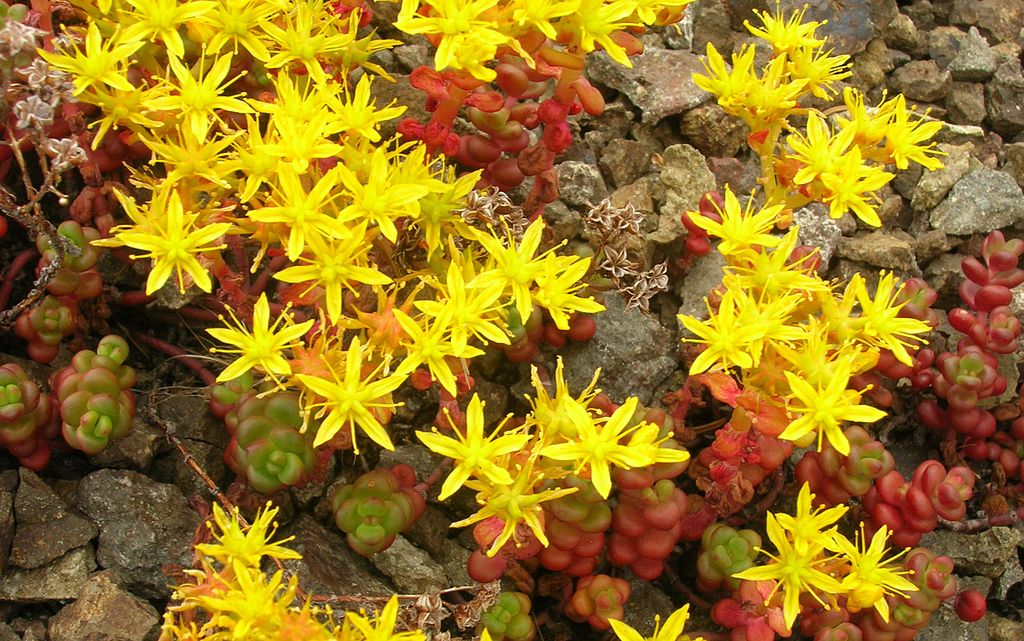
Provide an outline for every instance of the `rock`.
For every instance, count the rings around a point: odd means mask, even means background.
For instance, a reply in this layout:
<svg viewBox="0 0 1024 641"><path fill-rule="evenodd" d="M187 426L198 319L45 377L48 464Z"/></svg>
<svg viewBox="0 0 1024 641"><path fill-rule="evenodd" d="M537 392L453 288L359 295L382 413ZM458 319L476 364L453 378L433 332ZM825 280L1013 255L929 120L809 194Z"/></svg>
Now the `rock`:
<svg viewBox="0 0 1024 641"><path fill-rule="evenodd" d="M882 39L874 39L867 44L865 50L853 58L851 71L852 75L848 80L850 84L866 93L886 81L886 74L894 68L890 58L889 51Z"/></svg>
<svg viewBox="0 0 1024 641"><path fill-rule="evenodd" d="M997 133L1008 138L1024 130L1024 78L1019 60L1012 60L999 65L994 75L985 88L987 114L991 128Z"/></svg>
<svg viewBox="0 0 1024 641"><path fill-rule="evenodd" d="M908 52L915 52L925 43L911 17L905 14L898 13L886 27L882 29L881 34L887 46L896 49Z"/></svg>
<svg viewBox="0 0 1024 641"><path fill-rule="evenodd" d="M725 113L724 109L715 102L710 102L687 111L682 117L680 131L687 140L703 154L707 156L732 157L745 145L748 130L740 119Z"/></svg>
<svg viewBox="0 0 1024 641"><path fill-rule="evenodd" d="M573 240L582 230L582 218L580 213L570 208L559 200L557 200L545 206L542 214L547 227L552 231L554 242L560 242L564 240Z"/></svg>
<svg viewBox="0 0 1024 641"><path fill-rule="evenodd" d="M93 574L83 587L76 601L61 610L49 620L49 641L132 641L143 639L159 622L158 612L149 603L123 590L117 585L111 572L106 571Z"/></svg>
<svg viewBox="0 0 1024 641"><path fill-rule="evenodd" d="M804 0L782 0L780 5L783 15L787 16L806 6L805 21L828 21L816 31L816 37L828 37L828 48L833 48L835 54L855 54L863 50L868 42L874 37L875 25L872 19L872 0L845 0L841 3L825 2L817 2L809 3ZM774 12L774 7L769 3L770 11Z"/></svg>
<svg viewBox="0 0 1024 641"><path fill-rule="evenodd" d="M903 93L908 99L926 102L937 102L943 99L948 94L951 82L951 76L948 70L941 70L934 60L921 60L910 62L896 69L889 78L888 84L891 90L896 93Z"/></svg>
<svg viewBox="0 0 1024 641"><path fill-rule="evenodd" d="M606 197L608 192L598 169L593 164L577 161L566 161L555 166L558 173L559 194L563 202L572 207L589 207L596 204Z"/></svg>
<svg viewBox="0 0 1024 641"><path fill-rule="evenodd" d="M442 565L449 585L453 586L470 585L476 582L468 576L467 564L472 552L454 541L449 541L435 556L436 560Z"/></svg>
<svg viewBox="0 0 1024 641"><path fill-rule="evenodd" d="M986 168L966 175L955 184L946 199L931 212L930 219L931 226L953 235L967 235L977 233L984 233L1012 225L1024 219L1024 204L1021 188L1007 173Z"/></svg>
<svg viewBox="0 0 1024 641"><path fill-rule="evenodd" d="M942 26L928 30L928 57L932 60L942 69L946 69L959 52L961 42L967 35L957 27Z"/></svg>
<svg viewBox="0 0 1024 641"><path fill-rule="evenodd" d="M439 458L417 440L416 441L399 445L393 450L382 450L378 463L378 467L391 467L398 464L405 464L410 466L416 473L418 479L425 479L434 471L438 463Z"/></svg>
<svg viewBox="0 0 1024 641"><path fill-rule="evenodd" d="M620 97L607 103L603 112L598 118L585 113L581 114L579 122L585 131L584 137L588 145L595 150L599 150L613 140L624 138L628 135L636 118L635 114L624 98Z"/></svg>
<svg viewBox="0 0 1024 641"><path fill-rule="evenodd" d="M972 82L985 82L995 73L997 65L996 54L975 27L971 27L966 37L961 40L959 52L950 63L948 68L954 80Z"/></svg>
<svg viewBox="0 0 1024 641"><path fill-rule="evenodd" d="M98 532L96 526L73 510L60 498L33 472L26 468L20 468L20 482L14 504L16 529L11 547L10 560L12 564L25 569L40 567L62 556L70 550L86 545Z"/></svg>
<svg viewBox="0 0 1024 641"><path fill-rule="evenodd" d="M12 569L0 576L0 601L12 601L26 603L75 599L77 597L90 572L96 568L96 562L91 546L85 546L71 551L46 566L25 570Z"/></svg>
<svg viewBox="0 0 1024 641"><path fill-rule="evenodd" d="M397 118L382 122L379 131L384 141L395 134L399 121L405 118L412 118L421 123L427 123L432 115L425 109L425 94L412 86L409 81L407 75L392 73L395 83L379 77L372 82L372 90L377 110L390 105L406 107L405 111ZM375 8L384 6L388 3L376 3Z"/></svg>
<svg viewBox="0 0 1024 641"><path fill-rule="evenodd" d="M1024 143L1013 143L1004 145L1003 150L1005 157L1005 163L1001 170L1014 178L1018 185L1024 188Z"/></svg>
<svg viewBox="0 0 1024 641"><path fill-rule="evenodd" d="M923 172L913 193L910 203L912 210L917 213L927 212L934 208L946 197L953 185L966 175L971 167L971 154L972 146L968 144L956 146L940 143L937 148L948 155L941 159L944 165L941 169Z"/></svg>
<svg viewBox="0 0 1024 641"><path fill-rule="evenodd" d="M951 607L939 607L925 627L914 636L914 641L990 641L986 632L985 625L981 622L970 623L962 621ZM962 588L971 583L962 579L960 583Z"/></svg>
<svg viewBox="0 0 1024 641"><path fill-rule="evenodd" d="M948 122L960 125L980 125L986 116L985 96L984 85L979 83L953 82L944 104L947 111L946 118Z"/></svg>
<svg viewBox="0 0 1024 641"><path fill-rule="evenodd" d="M1014 41L1024 26L1024 0L954 0L949 17L950 24L966 26L976 26L982 31L992 35L995 42Z"/></svg>
<svg viewBox="0 0 1024 641"><path fill-rule="evenodd" d="M634 182L650 168L652 149L639 141L620 139L615 139L609 141L600 157L599 166L614 187L618 188Z"/></svg>
<svg viewBox="0 0 1024 641"><path fill-rule="evenodd" d="M915 275L920 273L914 253L913 239L904 232L892 232L880 230L848 238L841 238L838 243L836 254L847 259L866 263L870 265L894 270L904 275L908 274Z"/></svg>
<svg viewBox="0 0 1024 641"><path fill-rule="evenodd" d="M714 177L717 191L723 192L726 184L737 194L748 194L757 189L759 185L758 180L761 175L757 156L751 155L744 161L734 157L711 157L707 159L707 164Z"/></svg>
<svg viewBox="0 0 1024 641"><path fill-rule="evenodd" d="M613 401L621 402L630 396L639 396L641 404L649 402L653 391L676 367L674 335L652 318L636 310L625 312L625 303L619 294L610 292L605 299L606 311L596 316L597 331L590 343L570 345L563 354L566 380L573 390L583 390L600 367L601 373L598 385Z"/></svg>
<svg viewBox="0 0 1024 641"><path fill-rule="evenodd" d="M587 77L596 84L606 86L625 94L633 104L640 109L643 122L653 124L668 116L678 114L711 100L711 95L698 87L691 77L693 73L705 73L704 67L698 56L690 51L662 49L650 46L639 56L632 57L633 68L624 67L613 60L604 52L595 52L587 57Z"/></svg>
<svg viewBox="0 0 1024 641"><path fill-rule="evenodd" d="M693 36L690 50L703 54L706 50L708 43L713 44L721 53L732 51L737 34L730 23L730 14L732 2L728 0L702 0L687 7L686 13L692 16L692 28Z"/></svg>
<svg viewBox="0 0 1024 641"><path fill-rule="evenodd" d="M989 612L987 616L988 626L987 630L990 641L1019 641L1024 638L1024 622L1014 621L994 614Z"/></svg>
<svg viewBox="0 0 1024 641"><path fill-rule="evenodd" d="M711 290L722 283L723 271L725 264L724 258L717 250L697 259L679 282L675 292L681 303L677 313L695 317L702 320L708 317L707 308L705 304L705 298ZM680 324L680 331L688 333Z"/></svg>
<svg viewBox="0 0 1024 641"><path fill-rule="evenodd" d="M921 545L929 548L937 555L949 556L956 564L955 570L958 575L978 575L994 579L1003 574L1017 556L1017 547L1024 544L1024 532L1011 527L994 527L986 531L975 534L966 534L943 530L937 530L922 537Z"/></svg>
<svg viewBox="0 0 1024 641"><path fill-rule="evenodd" d="M438 555L442 549L450 545L451 541L447 538L450 531L451 519L433 505L428 504L424 512L403 535L412 543L433 556ZM436 498L436 492L431 495Z"/></svg>
<svg viewBox="0 0 1024 641"><path fill-rule="evenodd" d="M403 535L398 535L391 547L372 556L371 561L376 568L390 578L395 587L399 592L407 594L420 594L436 592L448 587L444 569L424 551L414 546Z"/></svg>
<svg viewBox="0 0 1024 641"><path fill-rule="evenodd" d="M954 245L946 234L939 230L928 230L923 233L915 234L914 251L918 265L923 265L928 263L937 257L952 250Z"/></svg>
<svg viewBox="0 0 1024 641"><path fill-rule="evenodd" d="M1010 304L1011 309L1018 318L1024 318L1024 284L1021 284L1011 290L1013 297Z"/></svg>
<svg viewBox="0 0 1024 641"><path fill-rule="evenodd" d="M179 490L173 485L158 483L143 475L132 471L100 470L85 477L80 483L77 502L79 509L100 526L97 561L103 568L113 570L119 582L135 593L148 598L165 598L169 595L168 580L161 568L168 563L189 567L192 559L191 542L200 520Z"/></svg>
<svg viewBox="0 0 1024 641"><path fill-rule="evenodd" d="M619 188L609 196L609 200L613 207L623 207L631 203L635 210L644 214L645 218L642 231L652 231L657 228L656 201L660 201L664 196L664 189L656 175L647 175L632 183Z"/></svg>
<svg viewBox="0 0 1024 641"><path fill-rule="evenodd" d="M627 607L623 621L639 632L642 636L651 637L654 632L655 616L659 616L663 622L676 608L669 596L655 586L652 582L641 580L629 573L626 577L629 581L632 589L629 602L632 607ZM686 626L690 629L695 629L691 622Z"/></svg>
<svg viewBox="0 0 1024 641"><path fill-rule="evenodd" d="M688 145L673 145L665 150L662 156L664 162L661 169L660 180L665 189L665 198L659 210L659 219L657 229L648 236L648 240L661 244L675 244L687 234L679 216L687 210L696 210L700 199L706 192L715 190L716 186L714 176L707 167L704 157L694 148Z"/></svg>
<svg viewBox="0 0 1024 641"><path fill-rule="evenodd" d="M0 641L22 641L21 637L6 623L0 621Z"/></svg>
<svg viewBox="0 0 1024 641"><path fill-rule="evenodd" d="M842 236L842 232L838 224L828 216L828 207L815 203L799 209L793 212L793 221L799 228L799 243L817 247L822 259L822 268L826 271Z"/></svg>
<svg viewBox="0 0 1024 641"><path fill-rule="evenodd" d="M6 470L0 474L0 573L6 569L9 557L9 553L14 534L14 507L15 491L18 481L18 473L14 470Z"/></svg>
<svg viewBox="0 0 1024 641"><path fill-rule="evenodd" d="M387 596L394 593L394 589L376 576L368 560L352 551L342 537L315 521L310 515L302 514L296 521L279 530L282 536L294 536L288 547L302 554L302 559L284 561L285 566L298 577L301 588L311 595L352 595Z"/></svg>
<svg viewBox="0 0 1024 641"><path fill-rule="evenodd" d="M128 468L140 471L146 471L152 462L158 449L164 442L164 436L161 430L139 416L133 418L130 430L124 437L111 440L106 448L98 454L87 457L95 467L118 468Z"/></svg>

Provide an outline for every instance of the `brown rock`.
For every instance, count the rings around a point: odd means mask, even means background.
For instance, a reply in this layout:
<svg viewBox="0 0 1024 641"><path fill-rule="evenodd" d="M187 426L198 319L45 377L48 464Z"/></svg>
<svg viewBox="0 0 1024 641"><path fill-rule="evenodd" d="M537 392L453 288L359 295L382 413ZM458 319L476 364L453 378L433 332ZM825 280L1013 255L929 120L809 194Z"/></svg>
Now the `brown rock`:
<svg viewBox="0 0 1024 641"><path fill-rule="evenodd" d="M80 641L87 638L93 641L137 641L143 639L159 622L158 613L149 603L121 589L115 582L110 571L102 571L92 575L82 589L76 601L62 609L49 620L49 641Z"/></svg>

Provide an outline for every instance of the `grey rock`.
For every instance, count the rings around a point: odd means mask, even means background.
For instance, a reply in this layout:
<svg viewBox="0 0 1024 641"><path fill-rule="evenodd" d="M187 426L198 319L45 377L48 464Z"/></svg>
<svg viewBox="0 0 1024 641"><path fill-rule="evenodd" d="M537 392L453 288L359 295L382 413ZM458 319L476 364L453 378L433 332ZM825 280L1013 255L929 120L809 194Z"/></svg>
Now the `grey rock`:
<svg viewBox="0 0 1024 641"><path fill-rule="evenodd" d="M397 60L402 64L406 71L411 71L423 65L429 65L431 61L431 48L425 44L417 43L398 46L391 50ZM382 79L376 82L381 82Z"/></svg>
<svg viewBox="0 0 1024 641"><path fill-rule="evenodd" d="M15 490L18 479L18 473L14 470L6 470L0 474L0 573L6 569L9 557L10 546L14 535L14 508Z"/></svg>
<svg viewBox="0 0 1024 641"><path fill-rule="evenodd" d="M675 337L656 320L635 310L625 311L625 303L618 293L609 293L605 298L606 311L596 316L597 331L593 339L587 344L569 346L563 354L566 380L573 389L581 390L589 384L595 372L600 368L601 374L598 385L614 401L621 402L630 396L639 396L641 403L647 403L658 384L670 375L677 365L675 357Z"/></svg>
<svg viewBox="0 0 1024 641"><path fill-rule="evenodd" d="M609 141L599 159L599 165L604 174L616 188L632 183L649 169L652 149L639 141L620 139L615 139Z"/></svg>
<svg viewBox="0 0 1024 641"><path fill-rule="evenodd" d="M409 465L415 472L418 479L423 479L429 476L437 466L438 458L427 448L417 441L399 445L393 450L382 450L378 465L380 467L390 467L400 464Z"/></svg>
<svg viewBox="0 0 1024 641"><path fill-rule="evenodd" d="M470 585L476 582L468 576L467 564L472 552L455 541L451 541L439 550L435 557L442 567L448 580L448 584L452 586Z"/></svg>
<svg viewBox="0 0 1024 641"><path fill-rule="evenodd" d="M887 46L904 51L913 52L922 47L923 39L911 17L905 14L898 13L882 31L881 34Z"/></svg>
<svg viewBox="0 0 1024 641"><path fill-rule="evenodd" d="M848 80L851 85L863 91L867 92L880 85L885 81L886 75L893 67L890 52L881 38L869 41L864 51L853 58L851 71L852 75Z"/></svg>
<svg viewBox="0 0 1024 641"><path fill-rule="evenodd" d="M989 612L986 617L988 623L987 630L990 641L1018 641L1024 638L1024 622L1016 621L999 616Z"/></svg>
<svg viewBox="0 0 1024 641"><path fill-rule="evenodd" d="M20 468L20 482L14 504L15 510L16 530L11 547L10 560L12 564L25 569L40 567L62 556L70 550L86 545L99 532L94 524L80 515L55 494L45 482L29 469Z"/></svg>
<svg viewBox="0 0 1024 641"><path fill-rule="evenodd" d="M711 43L720 51L731 51L738 34L733 30L730 19L731 0L703 0L687 7L686 12L692 15L692 24L693 36L691 50L703 54L706 50L707 44Z"/></svg>
<svg viewBox="0 0 1024 641"><path fill-rule="evenodd" d="M931 141L938 143L947 143L957 145L966 143L970 143L978 149L986 143L986 132L982 127L973 125L959 125L947 123L944 127L938 131Z"/></svg>
<svg viewBox="0 0 1024 641"><path fill-rule="evenodd" d="M684 211L696 210L700 199L705 193L716 188L714 175L710 171L703 156L694 148L688 145L674 145L667 148L662 155L664 162L661 169L660 180L665 189L665 199L660 208L657 230L648 235L648 239L658 244L674 244L685 236L686 232L679 217Z"/></svg>
<svg viewBox="0 0 1024 641"><path fill-rule="evenodd" d="M1003 150L1005 158L1005 163L1001 169L1015 179L1018 185L1024 188L1024 143L1012 143L1004 145Z"/></svg>
<svg viewBox="0 0 1024 641"><path fill-rule="evenodd" d="M623 621L639 632L642 636L649 637L653 635L655 616L659 616L663 622L667 616L676 609L670 597L649 581L640 580L630 573L627 576L631 586L630 603L631 607L627 607ZM692 622L688 622L687 627L694 630Z"/></svg>
<svg viewBox="0 0 1024 641"><path fill-rule="evenodd" d="M784 15L788 16L807 5L805 20L828 21L815 32L818 37L827 37L829 47L834 49L835 54L855 54L863 50L867 43L874 37L875 27L873 20L873 0L844 0L841 4L830 2L815 2L809 3L804 0L782 0L780 6ZM773 3L768 3L768 8L774 12Z"/></svg>
<svg viewBox="0 0 1024 641"><path fill-rule="evenodd" d="M73 599L77 597L90 572L96 568L96 562L91 546L85 546L68 552L57 560L45 566L26 570L11 569L0 576L0 601L12 601L26 603Z"/></svg>
<svg viewBox="0 0 1024 641"><path fill-rule="evenodd" d="M23 633L22 641L46 641L47 637L46 632L46 624L42 621L36 620L28 623ZM90 638L83 641L92 641Z"/></svg>
<svg viewBox="0 0 1024 641"><path fill-rule="evenodd" d="M570 208L561 201L557 200L549 204L544 208L543 215L547 227L552 231L554 243L576 238L582 230L582 218L579 212Z"/></svg>
<svg viewBox="0 0 1024 641"><path fill-rule="evenodd" d="M303 514L294 522L280 529L281 536L295 536L288 546L302 555L302 559L284 561L285 566L298 577L300 585L308 594L321 595L347 594L352 595L386 596L394 593L394 588L378 577L368 561L351 550L343 538L314 520L311 516Z"/></svg>
<svg viewBox="0 0 1024 641"><path fill-rule="evenodd" d="M949 19L951 24L966 26L975 26L984 32L991 34L996 42L1012 41L1016 39L1019 33L1024 26L1024 0L954 0Z"/></svg>
<svg viewBox="0 0 1024 641"><path fill-rule="evenodd" d="M971 154L972 146L968 144L956 146L940 143L937 148L948 155L942 158L943 168L932 171L924 171L921 176L913 193L910 203L912 210L918 213L929 211L938 205L946 197L953 185L966 175L971 166Z"/></svg>
<svg viewBox="0 0 1024 641"><path fill-rule="evenodd" d="M171 395L159 402L157 412L168 431L179 438L203 441L223 448L228 444L230 437L222 420L216 418L210 413L208 400L205 396L192 394Z"/></svg>
<svg viewBox="0 0 1024 641"><path fill-rule="evenodd" d="M954 80L973 82L985 82L995 73L997 65L996 55L985 39L981 36L976 27L971 27L967 35L961 42L959 52L948 66Z"/></svg>
<svg viewBox="0 0 1024 641"><path fill-rule="evenodd" d="M955 184L946 199L931 212L930 225L951 235L966 235L986 232L1012 225L1024 219L1024 202L1020 186L1006 173L985 168L966 175Z"/></svg>
<svg viewBox="0 0 1024 641"><path fill-rule="evenodd" d="M903 6L900 10L911 17L918 29L925 32L930 31L936 27L936 18L934 8L932 4L929 0L914 0L914 2L908 6Z"/></svg>
<svg viewBox="0 0 1024 641"><path fill-rule="evenodd" d="M727 184L736 194L748 194L757 189L759 185L758 180L761 176L760 171L759 159L752 154L744 160L733 157L708 157L707 162L708 167L714 176L717 190L721 193Z"/></svg>
<svg viewBox="0 0 1024 641"><path fill-rule="evenodd" d="M412 118L419 122L424 123L428 121L431 115L425 108L425 97L423 93L412 86L405 74L392 74L396 82L391 82L383 78L376 78L372 85L373 94L378 109L391 105L405 107L405 112L398 118L382 122L379 131L383 139L387 139L395 134L399 121L404 118ZM388 6L387 3L377 3L374 8Z"/></svg>
<svg viewBox="0 0 1024 641"><path fill-rule="evenodd" d="M953 82L944 103L946 110L946 120L951 123L961 125L981 125L987 114L985 103L985 96L984 85L979 83Z"/></svg>
<svg viewBox="0 0 1024 641"><path fill-rule="evenodd" d="M613 207L624 207L628 204L632 205L635 210L644 214L645 219L642 230L647 231L657 229L656 202L662 200L664 196L664 189L656 175L647 175L632 183L615 190L608 198Z"/></svg>
<svg viewBox="0 0 1024 641"><path fill-rule="evenodd" d="M1002 600L1006 600L1009 590L1015 585L1024 581L1024 566L1022 566L1019 555L1012 555L1007 564L1006 570L993 582L992 588L988 596L993 599Z"/></svg>
<svg viewBox="0 0 1024 641"><path fill-rule="evenodd" d="M941 68L945 70L959 52L961 42L967 35L957 27L942 26L928 30L928 57L936 63Z"/></svg>
<svg viewBox="0 0 1024 641"><path fill-rule="evenodd" d="M962 621L951 607L939 607L926 626L914 637L915 641L990 641L984 625L980 622L969 623ZM973 587L970 580L959 579L960 588Z"/></svg>
<svg viewBox="0 0 1024 641"><path fill-rule="evenodd" d="M124 437L111 440L106 448L98 454L89 456L90 462L97 467L116 468L127 468L139 471L146 471L152 463L157 451L164 441L164 435L159 428L137 415L133 418L130 430Z"/></svg>
<svg viewBox="0 0 1024 641"><path fill-rule="evenodd" d="M18 634L5 622L0 622L0 641L22 641Z"/></svg>
<svg viewBox="0 0 1024 641"><path fill-rule="evenodd" d="M945 254L939 256L931 261L925 270L924 275L925 280L939 293L940 297L947 296L956 296L956 290L963 278L963 274L960 267L964 256L957 254Z"/></svg>
<svg viewBox="0 0 1024 641"><path fill-rule="evenodd" d="M816 203L793 211L793 221L799 228L799 242L804 245L817 247L821 256L823 269L827 269L832 257L843 234L838 224L828 216L828 208Z"/></svg>
<svg viewBox="0 0 1024 641"><path fill-rule="evenodd" d="M378 570L390 578L398 592L409 594L420 594L436 592L448 587L445 572L442 566L431 558L426 552L414 546L403 535L398 535L390 547L372 556L371 561Z"/></svg>
<svg viewBox="0 0 1024 641"><path fill-rule="evenodd" d="M100 470L85 477L80 483L77 503L80 510L98 524L100 530L97 557L100 566L114 571L120 583L135 593L148 598L164 598L169 595L168 579L161 570L165 564L191 565L191 540L200 520L179 490L173 485L158 483L143 475L132 471Z"/></svg>
<svg viewBox="0 0 1024 641"><path fill-rule="evenodd" d="M707 318L707 309L705 303L705 298L711 290L722 283L723 271L725 264L724 258L718 251L713 251L708 254L697 259L679 282L676 293L681 302L678 313L684 315L692 316L702 320ZM686 332L681 325L680 332Z"/></svg>
<svg viewBox="0 0 1024 641"><path fill-rule="evenodd" d="M706 156L732 157L745 145L748 130L740 119L725 113L724 109L715 102L710 102L687 111L683 116L680 130L686 140Z"/></svg>
<svg viewBox="0 0 1024 641"><path fill-rule="evenodd" d="M863 262L873 266L895 270L903 274L919 274L912 239L904 233L901 234L880 230L853 237L840 239L836 252L838 256L851 260Z"/></svg>
<svg viewBox="0 0 1024 641"><path fill-rule="evenodd" d="M80 641L88 638L92 641L134 641L143 639L159 622L158 612L149 603L125 591L118 586L110 572L105 571L93 574L82 588L77 600L60 611L49 620L49 641Z"/></svg>
<svg viewBox="0 0 1024 641"><path fill-rule="evenodd" d="M698 56L690 51L662 49L652 47L646 49L641 55L632 58L633 68L624 67L613 60L603 51L587 56L587 77L597 84L606 86L625 94L633 104L640 109L643 122L653 124L668 116L682 113L711 99L711 95L698 87L691 77L693 72L704 73L704 68Z"/></svg>
<svg viewBox="0 0 1024 641"><path fill-rule="evenodd" d="M412 543L435 557L444 548L450 544L448 537L452 520L432 504L428 504L422 514L403 535ZM441 484L437 484L438 489Z"/></svg>
<svg viewBox="0 0 1024 641"><path fill-rule="evenodd" d="M986 106L990 126L997 133L1005 137L1011 137L1024 130L1024 81L1020 61L1015 59L1000 64L991 80L985 86Z"/></svg>
<svg viewBox="0 0 1024 641"><path fill-rule="evenodd" d="M579 161L566 161L557 165L556 169L558 173L559 191L562 200L571 207L587 207L597 203L607 196L607 190L598 168L591 164Z"/></svg>
<svg viewBox="0 0 1024 641"><path fill-rule="evenodd" d="M946 253L953 249L955 245L947 235L940 230L935 230L931 229L915 235L914 248L916 259L919 265L923 265L928 263L937 257Z"/></svg>
<svg viewBox="0 0 1024 641"><path fill-rule="evenodd" d="M974 534L959 533L946 530L937 530L922 537L921 545L929 548L937 555L949 556L955 563L957 575L978 575L994 579L1003 574L1017 555L1017 547L1024 544L1024 532L1011 527L994 527L986 531Z"/></svg>
<svg viewBox="0 0 1024 641"><path fill-rule="evenodd" d="M941 100L948 94L951 82L951 75L948 70L941 70L934 60L921 60L910 62L896 69L889 78L889 86L892 91L904 94L908 99L926 102L937 102Z"/></svg>
<svg viewBox="0 0 1024 641"><path fill-rule="evenodd" d="M1010 306L1014 313L1019 318L1024 317L1024 284L1021 284L1011 290L1013 297L1011 301Z"/></svg>
<svg viewBox="0 0 1024 641"><path fill-rule="evenodd" d="M636 117L631 107L626 104L625 98L620 97L606 104L604 112L598 117L583 113L579 121L585 132L584 137L586 141L593 149L597 150L607 145L609 141L626 137L630 132Z"/></svg>

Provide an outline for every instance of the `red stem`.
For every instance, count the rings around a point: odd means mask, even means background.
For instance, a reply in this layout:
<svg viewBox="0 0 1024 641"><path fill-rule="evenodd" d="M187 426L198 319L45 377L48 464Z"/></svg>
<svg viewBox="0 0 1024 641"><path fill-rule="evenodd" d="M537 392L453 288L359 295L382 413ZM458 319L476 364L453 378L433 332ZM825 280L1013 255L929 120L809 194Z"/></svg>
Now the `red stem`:
<svg viewBox="0 0 1024 641"><path fill-rule="evenodd" d="M134 337L139 342L176 359L182 364L194 372L203 382L206 386L212 386L216 384L216 377L196 359L190 354L182 349L154 337L143 334L135 334Z"/></svg>
<svg viewBox="0 0 1024 641"><path fill-rule="evenodd" d="M248 293L253 297L257 297L266 290L270 278L273 274L282 269L288 261L287 256L276 256L270 260L266 268L261 272L247 289Z"/></svg>
<svg viewBox="0 0 1024 641"><path fill-rule="evenodd" d="M140 307L148 304L157 298L157 296L148 294L141 290L134 290L120 293L117 304L123 307Z"/></svg>
<svg viewBox="0 0 1024 641"><path fill-rule="evenodd" d="M990 529L993 527L1008 526L1024 521L1024 507L1020 507L1015 510L1002 514L983 518L958 521L950 521L940 518L939 523L944 527L955 532L970 533L975 533Z"/></svg>
<svg viewBox="0 0 1024 641"><path fill-rule="evenodd" d="M5 309L11 293L13 289L14 282L30 261L34 259L37 254L36 249L25 249L17 255L11 263L4 278L2 285L0 285L0 310Z"/></svg>

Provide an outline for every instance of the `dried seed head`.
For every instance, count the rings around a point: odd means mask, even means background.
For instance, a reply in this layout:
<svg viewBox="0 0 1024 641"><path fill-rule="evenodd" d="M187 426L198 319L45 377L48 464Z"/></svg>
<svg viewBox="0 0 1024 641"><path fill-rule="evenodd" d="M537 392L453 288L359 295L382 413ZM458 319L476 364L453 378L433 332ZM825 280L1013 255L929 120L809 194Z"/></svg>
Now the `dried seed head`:
<svg viewBox="0 0 1024 641"><path fill-rule="evenodd" d="M46 126L52 124L55 115L54 110L54 105L35 94L30 94L25 98L16 102L12 107L12 111L16 119L15 127L19 129L32 129L40 131Z"/></svg>
<svg viewBox="0 0 1024 641"><path fill-rule="evenodd" d="M15 20L5 19L4 23L0 30L0 54L8 58L13 58L23 53L33 53L37 48L39 39L45 35L44 31Z"/></svg>

